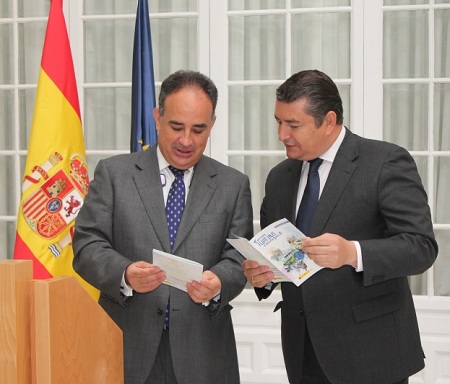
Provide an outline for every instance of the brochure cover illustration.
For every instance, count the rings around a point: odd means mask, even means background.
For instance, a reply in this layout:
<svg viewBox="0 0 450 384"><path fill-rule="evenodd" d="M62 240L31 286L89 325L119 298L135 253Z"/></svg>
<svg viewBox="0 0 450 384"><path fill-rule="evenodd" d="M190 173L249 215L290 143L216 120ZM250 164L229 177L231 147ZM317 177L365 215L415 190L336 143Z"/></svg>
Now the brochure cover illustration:
<svg viewBox="0 0 450 384"><path fill-rule="evenodd" d="M313 262L302 249L302 240L306 236L290 222L284 218L273 223L262 230L250 240L236 236L236 238L226 240L243 255L247 259L256 261L260 264L269 266L275 275L273 282L293 282L297 287L322 268Z"/></svg>

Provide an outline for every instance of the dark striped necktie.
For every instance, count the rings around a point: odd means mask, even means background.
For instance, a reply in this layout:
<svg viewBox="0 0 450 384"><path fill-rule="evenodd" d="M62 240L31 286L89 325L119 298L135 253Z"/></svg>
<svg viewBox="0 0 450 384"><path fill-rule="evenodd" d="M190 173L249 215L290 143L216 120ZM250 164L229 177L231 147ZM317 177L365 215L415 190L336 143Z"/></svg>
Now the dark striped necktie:
<svg viewBox="0 0 450 384"><path fill-rule="evenodd" d="M309 169L306 187L298 210L296 221L296 225L304 235L309 236L309 228L311 223L315 208L319 199L320 185L320 180L318 170L323 160L324 159L317 158L309 161Z"/></svg>

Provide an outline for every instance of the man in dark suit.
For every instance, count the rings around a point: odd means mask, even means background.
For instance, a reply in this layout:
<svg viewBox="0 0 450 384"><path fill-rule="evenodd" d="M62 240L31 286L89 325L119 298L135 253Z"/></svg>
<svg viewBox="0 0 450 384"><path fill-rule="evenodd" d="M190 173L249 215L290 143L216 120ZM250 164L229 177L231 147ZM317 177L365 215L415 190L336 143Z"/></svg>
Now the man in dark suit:
<svg viewBox="0 0 450 384"><path fill-rule="evenodd" d="M434 236L427 198L413 159L405 149L389 143L361 138L344 127L342 103L337 87L325 73L313 70L296 73L278 88L275 115L278 126L279 139L284 143L288 158L272 169L267 177L264 197L261 208L261 227L285 217L294 224L305 187L310 160L321 158L322 162L318 170L320 181L319 199L302 245L309 257L324 268L298 287L291 283L281 283L283 301L276 306L281 309L283 354L290 383L377 384L408 383L408 377L424 368L424 359L414 305L407 277L425 272L435 261L438 249ZM272 271L251 261L244 261L244 273L260 299L268 297L274 288Z"/></svg>
<svg viewBox="0 0 450 384"><path fill-rule="evenodd" d="M211 80L200 73L189 71L178 71L166 79L161 86L159 106L154 112L158 135L158 144L147 151L116 156L99 162L85 202L77 218L73 244L75 253L74 268L86 280L101 291L99 303L123 331L124 345L125 383L130 384L156 383L161 384L239 384L239 375L236 346L229 304L242 290L246 282L241 265L244 258L225 241L233 233L250 239L253 231L249 177L202 154L216 118L217 89ZM187 283L187 292L162 284L166 277L166 273L153 264L152 253L153 248L204 264L203 280ZM170 243L165 207L175 175L168 166L184 171L185 206L173 247Z"/></svg>

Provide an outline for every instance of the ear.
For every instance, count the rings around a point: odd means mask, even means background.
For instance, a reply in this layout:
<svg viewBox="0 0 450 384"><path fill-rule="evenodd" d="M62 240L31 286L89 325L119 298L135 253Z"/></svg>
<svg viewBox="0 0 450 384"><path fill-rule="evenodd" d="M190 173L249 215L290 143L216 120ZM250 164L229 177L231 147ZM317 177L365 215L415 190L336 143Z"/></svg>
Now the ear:
<svg viewBox="0 0 450 384"><path fill-rule="evenodd" d="M213 127L216 121L216 115L213 115L215 116L211 119L210 128L212 128Z"/></svg>
<svg viewBox="0 0 450 384"><path fill-rule="evenodd" d="M326 129L327 134L331 134L335 127L336 127L336 123L337 117L335 112L333 111L329 111L326 115L324 119L324 122Z"/></svg>
<svg viewBox="0 0 450 384"><path fill-rule="evenodd" d="M216 116L214 115L211 120L208 127L208 137L210 136L212 129L216 121Z"/></svg>
<svg viewBox="0 0 450 384"><path fill-rule="evenodd" d="M157 107L155 107L153 111L154 120L155 122L156 130L159 131L160 127L160 118L161 116L159 112L159 108Z"/></svg>

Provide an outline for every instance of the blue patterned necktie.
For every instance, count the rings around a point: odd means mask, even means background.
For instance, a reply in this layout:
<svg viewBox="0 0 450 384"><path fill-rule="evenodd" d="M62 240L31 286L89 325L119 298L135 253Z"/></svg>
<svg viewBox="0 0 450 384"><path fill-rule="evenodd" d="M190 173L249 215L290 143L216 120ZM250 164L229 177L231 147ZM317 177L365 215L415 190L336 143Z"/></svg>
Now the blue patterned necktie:
<svg viewBox="0 0 450 384"><path fill-rule="evenodd" d="M166 207L166 215L169 233L171 249L173 249L178 229L179 223L180 223L185 203L185 193L184 174L185 170L177 169L169 165L169 168L175 176L175 179L171 186L168 196Z"/></svg>
<svg viewBox="0 0 450 384"><path fill-rule="evenodd" d="M178 229L179 223L180 223L185 203L185 193L184 174L185 170L182 170L169 166L169 168L175 176L175 179L172 184L169 192L166 204L166 216L169 234L171 249L173 249ZM170 296L165 310L164 329L168 329L170 320Z"/></svg>
<svg viewBox="0 0 450 384"><path fill-rule="evenodd" d="M323 160L324 159L317 158L309 161L309 169L306 187L299 207L297 216L296 221L296 225L304 235L308 236L309 228L313 215L316 206L319 199L320 185L320 180L318 170Z"/></svg>

